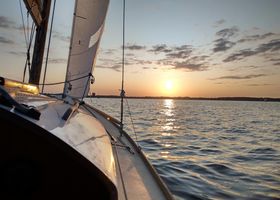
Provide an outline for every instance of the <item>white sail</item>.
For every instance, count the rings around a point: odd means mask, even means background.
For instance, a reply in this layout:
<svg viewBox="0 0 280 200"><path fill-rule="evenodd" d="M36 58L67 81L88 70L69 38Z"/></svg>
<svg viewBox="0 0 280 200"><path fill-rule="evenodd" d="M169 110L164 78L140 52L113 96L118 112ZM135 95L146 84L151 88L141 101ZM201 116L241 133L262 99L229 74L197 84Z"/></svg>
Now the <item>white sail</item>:
<svg viewBox="0 0 280 200"><path fill-rule="evenodd" d="M64 87L64 94L76 98L82 98L83 96L88 94L89 90L90 77L87 75L91 74L96 59L96 55L100 41L104 26L104 23L108 7L109 0L76 0L73 23L71 40L66 77L66 83ZM85 78L78 79L82 77Z"/></svg>

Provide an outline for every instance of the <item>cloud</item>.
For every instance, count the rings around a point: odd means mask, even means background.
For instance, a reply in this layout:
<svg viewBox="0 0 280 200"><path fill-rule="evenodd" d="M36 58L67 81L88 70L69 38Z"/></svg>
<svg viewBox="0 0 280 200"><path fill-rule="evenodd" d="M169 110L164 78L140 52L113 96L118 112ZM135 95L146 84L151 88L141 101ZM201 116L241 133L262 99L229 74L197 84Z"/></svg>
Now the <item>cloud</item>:
<svg viewBox="0 0 280 200"><path fill-rule="evenodd" d="M191 53L192 53L193 49L191 45L184 45L172 47L168 47L166 44L159 44L161 45L156 45L152 47L152 49L147 50L156 54L160 53L164 53L167 58L172 59L185 59L189 57L190 57Z"/></svg>
<svg viewBox="0 0 280 200"><path fill-rule="evenodd" d="M135 55L136 54L130 53L125 53L125 56L134 57Z"/></svg>
<svg viewBox="0 0 280 200"><path fill-rule="evenodd" d="M257 48L256 49L255 51L258 53L263 53L268 51L272 51L272 52L280 50L280 39L274 39L276 40L271 40L270 42L262 44Z"/></svg>
<svg viewBox="0 0 280 200"><path fill-rule="evenodd" d="M205 61L208 57L209 59L209 56L203 55L201 56L193 56L188 59L190 62L198 62Z"/></svg>
<svg viewBox="0 0 280 200"><path fill-rule="evenodd" d="M248 49L242 49L244 50L240 50L238 53L234 53L229 56L225 59L224 58L223 62L230 62L238 60L241 60L245 58L246 57L248 57L256 54L255 51Z"/></svg>
<svg viewBox="0 0 280 200"><path fill-rule="evenodd" d="M20 56L26 56L27 53L22 51L19 52L15 51L9 51L8 53L13 55Z"/></svg>
<svg viewBox="0 0 280 200"><path fill-rule="evenodd" d="M56 31L52 33L54 34L52 35L54 39L55 38L64 42L65 42L69 43L70 39L70 36L66 36L59 32Z"/></svg>
<svg viewBox="0 0 280 200"><path fill-rule="evenodd" d="M245 36L244 38L237 41L239 43L241 43L253 41L262 40L272 36L277 35L274 33L268 32L270 33L266 33L261 35L257 34L255 35Z"/></svg>
<svg viewBox="0 0 280 200"><path fill-rule="evenodd" d="M125 65L140 65L144 69L152 68L149 66L153 64L158 65L153 69L160 69L163 65L165 70L167 66L169 69L176 69L188 71L203 71L208 69L206 61L209 56L205 55L194 55L194 48L190 45L168 46L165 44L161 44L150 47L152 48L146 48L145 46L135 45L128 46L132 49L144 49L145 47L146 52L152 52L156 54L161 53L161 58L156 58L152 60L139 59L136 54L129 53L126 58ZM112 68L107 66L112 66L112 62L118 66L121 65L120 59L110 59L102 58L104 59L99 59L100 65L97 66L100 68ZM114 70L119 70L119 68L115 66ZM102 51L105 52L105 50Z"/></svg>
<svg viewBox="0 0 280 200"><path fill-rule="evenodd" d="M6 38L2 36L0 36L0 43L7 44L14 44L14 42L13 41Z"/></svg>
<svg viewBox="0 0 280 200"><path fill-rule="evenodd" d="M143 50L147 48L144 46L133 44L127 44L126 46L125 44L125 49L132 50Z"/></svg>
<svg viewBox="0 0 280 200"><path fill-rule="evenodd" d="M213 26L216 27L218 27L226 22L227 21L223 19L219 19L221 20L216 21Z"/></svg>
<svg viewBox="0 0 280 200"><path fill-rule="evenodd" d="M221 39L218 39L214 41L215 45L214 49L213 47L213 52L214 52L217 53L215 52L225 51L233 47L236 43L229 41L223 38L219 38Z"/></svg>
<svg viewBox="0 0 280 200"><path fill-rule="evenodd" d="M274 84L269 84L265 83L263 84L247 84L247 86L251 86L255 87L262 86L269 86Z"/></svg>
<svg viewBox="0 0 280 200"><path fill-rule="evenodd" d="M143 65L152 64L153 62L152 61L140 60L135 60L135 64Z"/></svg>
<svg viewBox="0 0 280 200"><path fill-rule="evenodd" d="M189 59L182 61L175 61L167 59L162 59L164 60L160 60L156 63L159 65L167 66L171 66L173 67L169 69L179 69L184 70L190 72L199 71L203 71L207 70L208 67L203 63L195 62L194 60L190 59Z"/></svg>
<svg viewBox="0 0 280 200"><path fill-rule="evenodd" d="M188 72L199 71L203 71L209 69L206 65L205 60L210 56L202 55L194 55L194 53L195 49L190 45L184 45L168 47L166 44L156 45L151 48L153 49L147 50L156 53L163 53L165 57L162 59L156 61L156 64L163 66L169 66L169 69L174 69L183 70Z"/></svg>
<svg viewBox="0 0 280 200"><path fill-rule="evenodd" d="M219 36L223 38L229 38L235 35L236 35L239 30L235 25L234 27L228 28L223 29L217 32L216 35L217 36Z"/></svg>
<svg viewBox="0 0 280 200"><path fill-rule="evenodd" d="M227 62L229 62L239 60L241 60L247 57L256 55L262 53L279 51L280 49L280 39L274 39L276 40L272 40L267 43L260 44L255 50L247 49L240 50L239 52L235 53L232 54L222 61Z"/></svg>
<svg viewBox="0 0 280 200"><path fill-rule="evenodd" d="M273 65L278 66L280 66L280 58L272 58L267 61L275 62L273 64Z"/></svg>
<svg viewBox="0 0 280 200"><path fill-rule="evenodd" d="M268 61L277 62L279 61L280 63L280 58L274 59L276 58L272 58Z"/></svg>
<svg viewBox="0 0 280 200"><path fill-rule="evenodd" d="M191 54L193 50L191 46L189 45L183 45L181 46L173 47L171 52L167 53L166 56L167 58L176 59L185 59L189 57L190 57Z"/></svg>
<svg viewBox="0 0 280 200"><path fill-rule="evenodd" d="M168 48L166 44L159 44L161 45L156 45L152 47L153 48L148 51L153 52L157 54L160 53L168 53L172 51L170 48Z"/></svg>
<svg viewBox="0 0 280 200"><path fill-rule="evenodd" d="M121 66L120 64L115 64L117 65L110 66L96 65L96 68L109 69L119 72L120 72Z"/></svg>
<svg viewBox="0 0 280 200"><path fill-rule="evenodd" d="M48 63L58 64L61 63L66 63L67 61L67 59L61 58L49 58L48 61Z"/></svg>
<svg viewBox="0 0 280 200"><path fill-rule="evenodd" d="M230 41L229 42L229 37L230 38L235 35L239 30L238 28L234 26L235 27L223 29L217 32L216 31L216 36L218 36L221 38L214 40L214 48L212 49L214 53L218 52L222 52L227 50L231 48L237 43Z"/></svg>
<svg viewBox="0 0 280 200"><path fill-rule="evenodd" d="M229 79L238 79L236 80L245 79L251 79L261 77L268 76L265 74L250 74L252 75L240 76L236 75L228 76L223 76L211 79L209 80L214 80Z"/></svg>
<svg viewBox="0 0 280 200"><path fill-rule="evenodd" d="M7 18L8 17L3 16L0 16L0 28L11 28L11 25L15 23L11 21Z"/></svg>
<svg viewBox="0 0 280 200"><path fill-rule="evenodd" d="M173 69L181 69L185 70L189 72L198 71L203 71L207 70L207 67L202 63L192 63L188 60L181 62L176 62L169 64L175 68Z"/></svg>
<svg viewBox="0 0 280 200"><path fill-rule="evenodd" d="M108 49L102 52L103 53L109 55L113 55L116 51L116 49Z"/></svg>
<svg viewBox="0 0 280 200"><path fill-rule="evenodd" d="M191 54L192 51L190 50L181 50L183 51L179 51L166 54L167 57L173 59L183 59L188 58Z"/></svg>

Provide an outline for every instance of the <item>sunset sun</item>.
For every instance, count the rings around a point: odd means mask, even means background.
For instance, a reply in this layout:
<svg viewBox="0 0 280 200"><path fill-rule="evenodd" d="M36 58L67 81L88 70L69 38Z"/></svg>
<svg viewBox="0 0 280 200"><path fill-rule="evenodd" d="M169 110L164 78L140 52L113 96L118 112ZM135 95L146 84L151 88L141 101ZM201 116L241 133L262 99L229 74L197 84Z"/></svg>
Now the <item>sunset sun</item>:
<svg viewBox="0 0 280 200"><path fill-rule="evenodd" d="M167 80L165 83L165 89L169 91L173 89L173 82L171 80Z"/></svg>

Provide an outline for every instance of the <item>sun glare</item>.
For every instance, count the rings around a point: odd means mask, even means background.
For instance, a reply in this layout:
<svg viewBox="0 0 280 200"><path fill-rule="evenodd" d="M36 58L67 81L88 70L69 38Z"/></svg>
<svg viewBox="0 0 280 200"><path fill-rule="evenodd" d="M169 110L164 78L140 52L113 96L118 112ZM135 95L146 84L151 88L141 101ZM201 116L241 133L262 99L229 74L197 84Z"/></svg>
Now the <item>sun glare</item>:
<svg viewBox="0 0 280 200"><path fill-rule="evenodd" d="M168 90L172 90L173 88L173 82L171 80L167 80L165 83L165 89Z"/></svg>

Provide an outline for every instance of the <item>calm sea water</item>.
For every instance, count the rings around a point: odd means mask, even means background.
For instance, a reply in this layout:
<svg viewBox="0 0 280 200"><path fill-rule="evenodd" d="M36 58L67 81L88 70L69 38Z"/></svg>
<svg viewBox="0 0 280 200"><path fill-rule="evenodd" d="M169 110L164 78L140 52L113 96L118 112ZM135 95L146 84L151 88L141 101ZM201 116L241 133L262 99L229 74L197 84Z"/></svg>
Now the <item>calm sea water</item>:
<svg viewBox="0 0 280 200"><path fill-rule="evenodd" d="M143 150L168 186L176 199L280 199L280 102L250 102L216 101L174 100L151 100L129 99L128 101L138 141ZM120 104L118 99L91 99L87 101L117 118L120 116ZM127 104L125 104L125 128L135 140Z"/></svg>

